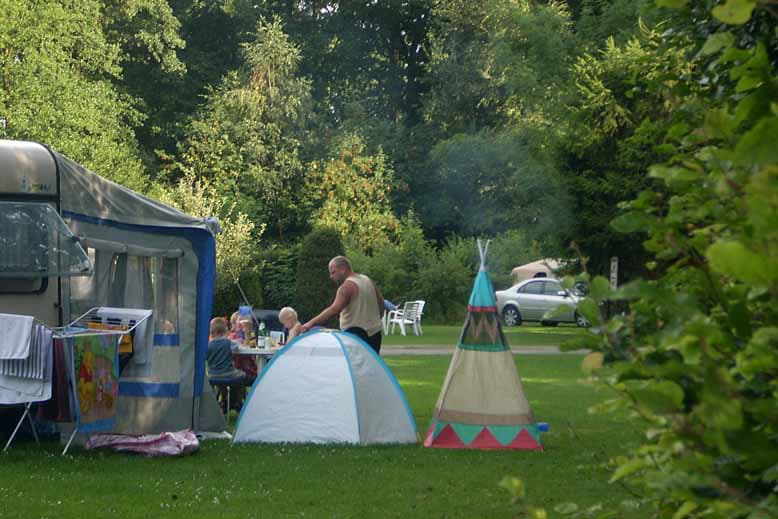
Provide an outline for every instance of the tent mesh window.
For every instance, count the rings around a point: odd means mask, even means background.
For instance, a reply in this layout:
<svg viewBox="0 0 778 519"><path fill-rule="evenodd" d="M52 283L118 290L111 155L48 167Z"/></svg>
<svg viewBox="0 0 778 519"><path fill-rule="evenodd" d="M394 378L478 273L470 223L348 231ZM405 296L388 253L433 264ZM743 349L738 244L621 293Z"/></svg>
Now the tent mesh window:
<svg viewBox="0 0 778 519"><path fill-rule="evenodd" d="M178 329L178 262L177 258L165 258L153 257L152 262L152 282L154 297L155 333L165 335L175 334Z"/></svg>

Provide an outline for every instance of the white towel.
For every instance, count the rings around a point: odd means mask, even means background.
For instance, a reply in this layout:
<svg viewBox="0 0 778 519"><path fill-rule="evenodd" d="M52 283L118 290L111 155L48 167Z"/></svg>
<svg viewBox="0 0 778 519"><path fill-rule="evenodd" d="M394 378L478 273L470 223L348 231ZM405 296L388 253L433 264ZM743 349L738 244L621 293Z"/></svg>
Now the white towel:
<svg viewBox="0 0 778 519"><path fill-rule="evenodd" d="M0 375L0 404L20 404L30 402L38 402L50 400L52 392L53 353L51 353L52 346L52 334L50 330L44 330L44 351L47 349L51 352L44 356L44 374L43 379L32 379Z"/></svg>
<svg viewBox="0 0 778 519"><path fill-rule="evenodd" d="M0 404L20 404L30 402L39 402L49 400L51 397L52 385L51 380L44 380L24 379L16 377L8 377L0 375Z"/></svg>
<svg viewBox="0 0 778 519"><path fill-rule="evenodd" d="M24 359L29 356L33 327L33 316L0 313L0 359Z"/></svg>

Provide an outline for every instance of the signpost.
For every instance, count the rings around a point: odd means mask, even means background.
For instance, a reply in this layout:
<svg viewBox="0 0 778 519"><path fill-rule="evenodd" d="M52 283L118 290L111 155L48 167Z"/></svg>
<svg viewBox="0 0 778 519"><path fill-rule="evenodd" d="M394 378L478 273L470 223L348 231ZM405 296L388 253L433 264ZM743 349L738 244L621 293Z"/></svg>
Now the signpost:
<svg viewBox="0 0 778 519"><path fill-rule="evenodd" d="M610 258L610 273L609 280L611 289L614 290L618 288L618 257L615 256ZM607 305L607 313L609 320L611 316L611 302L608 298Z"/></svg>
<svg viewBox="0 0 778 519"><path fill-rule="evenodd" d="M618 257L613 256L615 257L611 257L610 264L610 284L612 289L618 288Z"/></svg>

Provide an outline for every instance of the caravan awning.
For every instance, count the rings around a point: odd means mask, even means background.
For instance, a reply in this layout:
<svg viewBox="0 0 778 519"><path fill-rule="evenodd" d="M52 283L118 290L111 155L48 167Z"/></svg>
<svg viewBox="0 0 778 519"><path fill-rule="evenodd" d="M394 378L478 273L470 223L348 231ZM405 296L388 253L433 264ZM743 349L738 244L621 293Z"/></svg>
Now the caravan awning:
<svg viewBox="0 0 778 519"><path fill-rule="evenodd" d="M91 275L94 267L85 252L51 204L38 202L0 201L0 278L26 279L53 276L70 276Z"/></svg>

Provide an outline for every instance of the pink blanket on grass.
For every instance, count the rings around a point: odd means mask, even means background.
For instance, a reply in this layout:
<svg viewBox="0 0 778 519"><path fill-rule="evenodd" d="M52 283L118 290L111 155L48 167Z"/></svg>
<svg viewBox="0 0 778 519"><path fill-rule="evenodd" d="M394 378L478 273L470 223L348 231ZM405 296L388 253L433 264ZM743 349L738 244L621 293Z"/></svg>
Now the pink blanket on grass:
<svg viewBox="0 0 778 519"><path fill-rule="evenodd" d="M132 452L150 456L176 456L185 455L195 451L199 448L199 441L191 429L174 432L165 432L154 435L128 435L104 433L92 435L86 445L87 449L108 448L121 452Z"/></svg>

